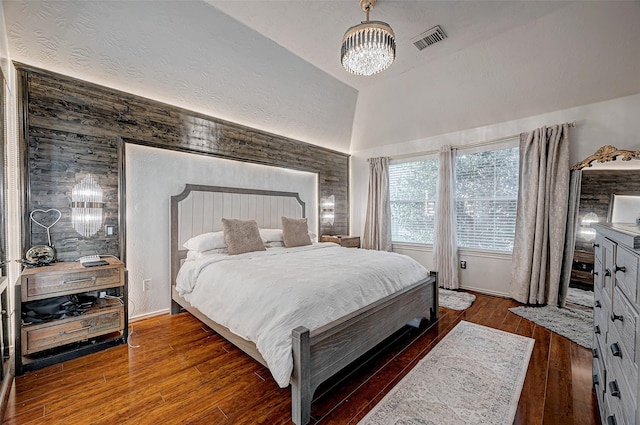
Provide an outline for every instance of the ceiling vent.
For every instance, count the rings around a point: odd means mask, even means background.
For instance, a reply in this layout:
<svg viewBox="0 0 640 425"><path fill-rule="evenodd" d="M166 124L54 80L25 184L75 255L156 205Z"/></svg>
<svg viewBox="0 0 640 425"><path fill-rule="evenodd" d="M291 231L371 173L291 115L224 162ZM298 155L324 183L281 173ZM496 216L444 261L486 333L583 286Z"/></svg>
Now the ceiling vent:
<svg viewBox="0 0 640 425"><path fill-rule="evenodd" d="M430 29L416 37L411 40L415 47L420 51L431 45L443 40L447 37L439 25Z"/></svg>

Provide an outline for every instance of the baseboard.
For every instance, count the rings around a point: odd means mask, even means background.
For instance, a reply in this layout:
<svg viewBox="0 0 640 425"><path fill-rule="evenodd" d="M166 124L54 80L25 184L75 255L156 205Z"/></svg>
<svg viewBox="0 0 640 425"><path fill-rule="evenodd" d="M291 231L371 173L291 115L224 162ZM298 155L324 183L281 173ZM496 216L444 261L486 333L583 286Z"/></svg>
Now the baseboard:
<svg viewBox="0 0 640 425"><path fill-rule="evenodd" d="M170 310L169 308L165 309L164 309L153 312L147 313L133 317L130 318L129 321L130 324L139 321L167 314L169 314Z"/></svg>
<svg viewBox="0 0 640 425"><path fill-rule="evenodd" d="M460 288L466 290L480 293L488 295L495 296L503 298L511 298L510 294L498 291L487 290L486 288L481 288L463 285L461 285Z"/></svg>
<svg viewBox="0 0 640 425"><path fill-rule="evenodd" d="M6 374L2 382L2 386L0 388L0 422L1 424L6 409L14 378L15 378L15 372L14 368L15 360L12 355L8 360L8 364Z"/></svg>

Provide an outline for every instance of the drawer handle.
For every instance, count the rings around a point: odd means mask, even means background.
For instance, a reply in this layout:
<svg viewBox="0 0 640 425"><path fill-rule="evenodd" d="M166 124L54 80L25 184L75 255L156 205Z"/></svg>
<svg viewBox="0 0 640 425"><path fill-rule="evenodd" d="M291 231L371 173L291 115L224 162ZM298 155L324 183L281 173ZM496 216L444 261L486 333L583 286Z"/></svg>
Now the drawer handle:
<svg viewBox="0 0 640 425"><path fill-rule="evenodd" d="M593 358L599 358L599 356L597 348L593 348L592 350L592 354Z"/></svg>
<svg viewBox="0 0 640 425"><path fill-rule="evenodd" d="M615 420L615 415L612 415L607 417L607 425L617 425L616 418Z"/></svg>
<svg viewBox="0 0 640 425"><path fill-rule="evenodd" d="M615 397L620 398L620 393L618 385L616 380L609 382L609 387L611 395L611 396Z"/></svg>
<svg viewBox="0 0 640 425"><path fill-rule="evenodd" d="M608 277L611 276L611 271L609 269L605 269L605 271L604 276Z"/></svg>
<svg viewBox="0 0 640 425"><path fill-rule="evenodd" d="M621 321L622 323L624 320L622 315L617 315L614 313L612 313L611 316L611 321L614 322L617 320Z"/></svg>
<svg viewBox="0 0 640 425"><path fill-rule="evenodd" d="M620 272L624 273L626 272L626 268L625 266L621 266L621 267L616 265L615 270L616 273L620 271Z"/></svg>
<svg viewBox="0 0 640 425"><path fill-rule="evenodd" d="M95 323L91 323L90 325L76 329L68 331L60 331L59 334L61 335L70 334L78 332L89 329L96 326L96 324Z"/></svg>
<svg viewBox="0 0 640 425"><path fill-rule="evenodd" d="M600 325L595 325L594 328L594 333L597 334L601 334L601 332L599 326Z"/></svg>
<svg viewBox="0 0 640 425"><path fill-rule="evenodd" d="M593 374L593 385L596 386L600 384L599 382L599 378L597 374Z"/></svg>
<svg viewBox="0 0 640 425"><path fill-rule="evenodd" d="M601 246L597 243L593 243L592 246L594 248Z"/></svg>
<svg viewBox="0 0 640 425"><path fill-rule="evenodd" d="M613 356L618 357L622 357L622 353L618 344L619 343L614 343L612 344L611 344L610 348Z"/></svg>
<svg viewBox="0 0 640 425"><path fill-rule="evenodd" d="M601 304L599 300L595 300L595 303L594 304L596 308L601 308Z"/></svg>
<svg viewBox="0 0 640 425"><path fill-rule="evenodd" d="M72 284L88 281L96 282L96 278L94 275L93 277L87 278L78 279L65 281L62 281L62 284Z"/></svg>

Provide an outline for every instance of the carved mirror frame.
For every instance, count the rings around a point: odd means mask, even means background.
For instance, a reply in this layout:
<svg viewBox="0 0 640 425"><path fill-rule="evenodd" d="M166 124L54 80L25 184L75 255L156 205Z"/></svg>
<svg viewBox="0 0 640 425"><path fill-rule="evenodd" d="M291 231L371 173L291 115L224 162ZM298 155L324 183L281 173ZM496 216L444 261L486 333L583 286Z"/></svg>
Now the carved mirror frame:
<svg viewBox="0 0 640 425"><path fill-rule="evenodd" d="M585 168L591 167L593 162L603 163L612 161L616 161L620 156L622 161L629 161L633 159L640 159L640 151L622 150L610 145L606 145L599 148L596 152L585 159L575 164L572 168L572 170L581 170Z"/></svg>

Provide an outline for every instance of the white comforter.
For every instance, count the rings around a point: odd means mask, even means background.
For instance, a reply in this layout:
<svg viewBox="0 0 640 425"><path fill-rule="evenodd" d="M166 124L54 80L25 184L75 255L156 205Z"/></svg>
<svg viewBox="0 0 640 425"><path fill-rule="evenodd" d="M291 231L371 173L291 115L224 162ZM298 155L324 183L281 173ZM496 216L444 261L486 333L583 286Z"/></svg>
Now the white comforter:
<svg viewBox="0 0 640 425"><path fill-rule="evenodd" d="M270 248L264 251L231 256L219 254L185 262L179 273L176 286L179 293L194 306L216 322L223 325L241 337L254 342L280 387L287 387L293 368L291 331L300 325L313 330L401 289L428 277L429 272L410 257L393 253L359 249L347 249L332 243L320 243L296 248Z"/></svg>

